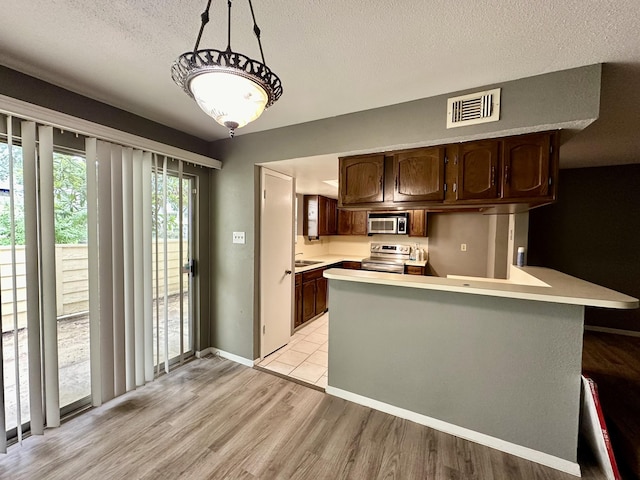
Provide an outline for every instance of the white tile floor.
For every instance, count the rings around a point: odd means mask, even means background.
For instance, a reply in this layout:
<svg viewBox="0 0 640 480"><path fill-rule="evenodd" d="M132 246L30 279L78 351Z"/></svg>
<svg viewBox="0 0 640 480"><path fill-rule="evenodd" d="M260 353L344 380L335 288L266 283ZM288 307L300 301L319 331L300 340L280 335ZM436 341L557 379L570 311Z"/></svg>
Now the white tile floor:
<svg viewBox="0 0 640 480"><path fill-rule="evenodd" d="M257 365L263 368L313 384L325 389L327 384L328 350L328 313L325 314L296 332L287 345L266 357Z"/></svg>

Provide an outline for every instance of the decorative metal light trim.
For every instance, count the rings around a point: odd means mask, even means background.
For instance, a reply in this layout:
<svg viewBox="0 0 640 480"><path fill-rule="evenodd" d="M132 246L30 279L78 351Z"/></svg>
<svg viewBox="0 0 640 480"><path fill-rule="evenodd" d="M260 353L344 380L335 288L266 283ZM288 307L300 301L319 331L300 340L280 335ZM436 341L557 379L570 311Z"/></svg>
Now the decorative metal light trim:
<svg viewBox="0 0 640 480"><path fill-rule="evenodd" d="M174 82L193 98L193 95L189 88L190 81L197 75L211 71L218 71L227 70L231 73L251 80L258 84L267 92L268 100L267 107L271 106L279 99L283 91L280 79L264 64L239 53L231 51L222 51L214 49L204 49L193 52L187 52L181 55L172 66L171 71Z"/></svg>
<svg viewBox="0 0 640 480"><path fill-rule="evenodd" d="M261 31L256 23L252 0L248 0L253 21L253 30L258 42L261 55L262 62L254 60L247 56L231 50L231 14L232 0L227 0L228 8L228 42L226 50L210 49L198 49L202 34L205 26L209 21L209 12L212 0L208 0L205 11L201 15L201 25L194 49L179 56L170 69L173 81L185 91L190 97L195 98L191 88L191 83L193 79L200 75L213 72L220 73L226 73L247 79L263 89L267 96L265 109L274 104L284 92L279 78L266 64L260 38ZM231 138L239 124L233 122L226 122Z"/></svg>

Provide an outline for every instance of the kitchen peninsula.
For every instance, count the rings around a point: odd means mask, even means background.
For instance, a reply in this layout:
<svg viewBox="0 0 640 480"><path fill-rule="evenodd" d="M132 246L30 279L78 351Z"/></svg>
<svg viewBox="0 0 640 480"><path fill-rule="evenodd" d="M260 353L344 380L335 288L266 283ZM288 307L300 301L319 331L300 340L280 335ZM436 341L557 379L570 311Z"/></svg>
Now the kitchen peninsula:
<svg viewBox="0 0 640 480"><path fill-rule="evenodd" d="M510 281L465 277L439 278L334 269L325 270L324 276L329 279L329 364L327 393L359 403L576 475L580 474L577 452L580 403L582 339L585 306L625 309L638 308L638 299L548 269L536 267L511 267Z"/></svg>

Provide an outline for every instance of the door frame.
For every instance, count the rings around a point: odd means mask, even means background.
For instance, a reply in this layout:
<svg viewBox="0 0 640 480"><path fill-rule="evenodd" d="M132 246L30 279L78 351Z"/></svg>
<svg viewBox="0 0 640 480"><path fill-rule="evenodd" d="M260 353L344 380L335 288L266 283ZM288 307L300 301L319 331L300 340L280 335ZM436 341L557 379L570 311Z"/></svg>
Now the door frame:
<svg viewBox="0 0 640 480"><path fill-rule="evenodd" d="M258 329L256 339L254 343L258 348L259 360L264 358L262 334L265 323L263 307L263 296L266 290L263 285L263 273L265 270L264 260L269 253L264 251L264 237L269 227L263 220L264 216L264 208L265 176L269 175L286 180L291 180L291 194L292 202L291 217L292 227L294 227L295 217L295 178L289 175L283 174L260 165L260 184L258 193L259 197L260 227L259 239L260 243L259 252L259 271L258 275L259 295L258 303L259 315ZM294 315L295 283L295 274L293 267L295 247L295 228L292 228L291 249L291 255L290 262L292 273L290 276L291 301L289 320L291 331L293 330Z"/></svg>

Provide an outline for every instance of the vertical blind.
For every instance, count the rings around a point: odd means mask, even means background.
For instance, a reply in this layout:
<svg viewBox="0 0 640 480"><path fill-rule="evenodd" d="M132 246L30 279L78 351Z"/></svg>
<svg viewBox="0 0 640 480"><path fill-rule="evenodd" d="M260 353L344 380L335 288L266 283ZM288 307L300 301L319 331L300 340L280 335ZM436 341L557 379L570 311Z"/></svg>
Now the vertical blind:
<svg viewBox="0 0 640 480"><path fill-rule="evenodd" d="M169 163L177 162L179 185L179 247L181 261L183 257L183 161L87 136L85 140L87 223L91 403L96 406L153 380L162 366L165 373L170 371L168 293L167 222L153 221L152 201L167 213L167 180ZM10 244L13 269L10 273L13 302L13 349L15 385L16 435L18 441L22 441L25 422L20 413L28 408L30 433L40 435L47 428L60 426L60 398L59 391L57 285L56 257L54 209L54 132L52 127L21 119L19 138L13 131L14 117L1 115L0 132L5 132L9 173ZM23 395L20 379L21 357L18 319L17 224L14 214L16 210L15 157L14 138L18 138L22 159L24 225L25 289L28 377L28 396ZM7 403L4 375L0 374L0 452L6 452L7 444L5 413ZM183 284L180 280L180 362L184 360L185 348L183 334ZM0 373L4 371L2 343L0 341ZM154 232L156 248L153 252ZM155 260L155 286L153 278Z"/></svg>

